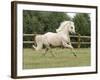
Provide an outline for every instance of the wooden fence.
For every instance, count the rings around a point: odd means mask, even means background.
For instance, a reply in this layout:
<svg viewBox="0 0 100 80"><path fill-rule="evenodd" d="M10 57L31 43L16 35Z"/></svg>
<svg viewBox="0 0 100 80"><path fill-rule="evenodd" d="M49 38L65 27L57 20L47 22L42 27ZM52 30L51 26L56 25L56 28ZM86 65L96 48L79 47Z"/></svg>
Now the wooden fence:
<svg viewBox="0 0 100 80"><path fill-rule="evenodd" d="M70 42L73 44L77 44L79 49L80 47L80 45L83 44L83 45L86 44L84 45L89 44L90 44L89 40L88 42L82 42L81 39L89 39L90 41L91 37L89 36L80 36L80 34L76 35L72 36L74 35L70 35L71 38L77 38L77 41L75 42ZM36 34L23 34L24 37L32 37ZM33 44L35 42L33 41L23 41L24 44Z"/></svg>

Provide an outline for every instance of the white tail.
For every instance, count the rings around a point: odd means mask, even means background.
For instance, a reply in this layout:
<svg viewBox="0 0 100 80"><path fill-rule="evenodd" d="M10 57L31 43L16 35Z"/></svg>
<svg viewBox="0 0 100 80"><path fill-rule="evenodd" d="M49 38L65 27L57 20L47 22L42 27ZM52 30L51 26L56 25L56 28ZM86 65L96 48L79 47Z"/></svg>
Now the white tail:
<svg viewBox="0 0 100 80"><path fill-rule="evenodd" d="M43 48L43 44L42 37L41 35L37 35L35 38L35 42L37 46L33 45L31 46L36 50L41 50Z"/></svg>
<svg viewBox="0 0 100 80"><path fill-rule="evenodd" d="M39 50L41 50L41 48L39 47L34 46L36 45L32 45L33 48L38 51Z"/></svg>
<svg viewBox="0 0 100 80"><path fill-rule="evenodd" d="M35 49L36 49L36 46L34 45L31 46Z"/></svg>

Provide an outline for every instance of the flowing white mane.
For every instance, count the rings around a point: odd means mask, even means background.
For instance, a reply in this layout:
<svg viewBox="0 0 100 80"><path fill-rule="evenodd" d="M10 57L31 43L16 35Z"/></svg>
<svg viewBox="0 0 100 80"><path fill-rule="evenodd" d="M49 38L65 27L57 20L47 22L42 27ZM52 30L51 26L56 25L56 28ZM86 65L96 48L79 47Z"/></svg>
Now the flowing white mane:
<svg viewBox="0 0 100 80"><path fill-rule="evenodd" d="M69 21L62 21L64 22L60 23L60 27L59 25L58 29L56 29L56 32L58 32L62 31L65 26Z"/></svg>
<svg viewBox="0 0 100 80"><path fill-rule="evenodd" d="M73 24L73 22L71 21L63 21L60 25L58 29L56 29L56 32L59 32L65 29L65 26L69 24Z"/></svg>

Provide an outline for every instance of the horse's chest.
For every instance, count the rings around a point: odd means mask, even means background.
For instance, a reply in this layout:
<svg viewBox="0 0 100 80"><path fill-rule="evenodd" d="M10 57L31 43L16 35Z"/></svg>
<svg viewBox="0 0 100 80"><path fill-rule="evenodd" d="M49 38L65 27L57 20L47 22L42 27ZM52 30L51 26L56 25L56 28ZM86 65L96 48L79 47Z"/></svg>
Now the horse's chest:
<svg viewBox="0 0 100 80"><path fill-rule="evenodd" d="M68 37L62 36L62 41L69 42L70 42L70 38Z"/></svg>

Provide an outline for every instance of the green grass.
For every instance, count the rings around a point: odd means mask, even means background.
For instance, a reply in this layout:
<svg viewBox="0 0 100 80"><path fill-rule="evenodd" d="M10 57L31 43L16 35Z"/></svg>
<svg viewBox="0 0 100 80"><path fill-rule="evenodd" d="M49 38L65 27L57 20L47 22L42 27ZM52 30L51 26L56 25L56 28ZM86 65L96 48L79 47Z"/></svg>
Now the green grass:
<svg viewBox="0 0 100 80"><path fill-rule="evenodd" d="M42 68L51 68L55 67L53 68L58 67L74 67L79 66L77 67L84 66L90 66L91 61L90 58L91 54L90 56L90 48L85 48L75 49L75 50L77 57L76 57L73 55L71 50L69 49L56 48L49 50L47 54L44 56L43 57L44 51L45 50L37 51L36 51L30 48L24 48L23 51L24 51L23 54L23 68L26 69ZM54 54L56 56L51 55ZM52 54L51 53L52 51Z"/></svg>

